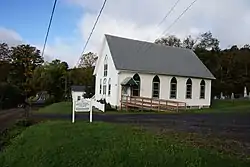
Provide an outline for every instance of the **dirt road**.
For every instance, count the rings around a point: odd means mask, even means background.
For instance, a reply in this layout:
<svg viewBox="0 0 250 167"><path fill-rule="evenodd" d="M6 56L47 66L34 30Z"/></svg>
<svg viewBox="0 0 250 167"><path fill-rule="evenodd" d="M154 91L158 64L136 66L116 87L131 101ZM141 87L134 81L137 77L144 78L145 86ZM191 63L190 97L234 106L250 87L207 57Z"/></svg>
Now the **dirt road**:
<svg viewBox="0 0 250 167"><path fill-rule="evenodd" d="M93 114L93 121L100 121L116 123L126 123L140 125L145 127L162 129L169 130L175 130L179 131L209 135L209 134L229 139L246 142L250 143L250 113L219 113L197 114L141 114ZM64 119L71 120L71 115L65 115L45 114L39 115L32 115L37 118L54 119ZM88 114L76 114L76 121L83 120L88 120Z"/></svg>
<svg viewBox="0 0 250 167"><path fill-rule="evenodd" d="M14 121L15 122L18 118L21 118L24 113L24 109L16 108L14 109L4 110L0 110L0 132L5 129L12 125Z"/></svg>

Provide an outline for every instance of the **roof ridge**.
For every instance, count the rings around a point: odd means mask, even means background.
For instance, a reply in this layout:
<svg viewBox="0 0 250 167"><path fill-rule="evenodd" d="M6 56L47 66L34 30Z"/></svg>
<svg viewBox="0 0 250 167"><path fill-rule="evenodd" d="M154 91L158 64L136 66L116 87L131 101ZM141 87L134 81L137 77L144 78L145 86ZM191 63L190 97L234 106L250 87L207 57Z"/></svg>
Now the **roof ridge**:
<svg viewBox="0 0 250 167"><path fill-rule="evenodd" d="M119 70L124 70L145 71L159 73L163 73L171 75L185 76L203 78L207 78L214 79L214 76L198 57L193 50L189 49L162 45L146 41L144 41L111 35L105 33L105 37L116 69ZM138 51L143 45L146 46L143 51ZM145 49L146 48L151 48L149 49Z"/></svg>
<svg viewBox="0 0 250 167"><path fill-rule="evenodd" d="M172 49L187 50L193 52L193 50L187 48L179 47L165 45L157 44L156 43L142 40L129 38L119 36L107 34L103 34L107 37L107 36L110 37L118 38L126 40L130 40L138 42L145 43L157 46L157 47L174 48Z"/></svg>

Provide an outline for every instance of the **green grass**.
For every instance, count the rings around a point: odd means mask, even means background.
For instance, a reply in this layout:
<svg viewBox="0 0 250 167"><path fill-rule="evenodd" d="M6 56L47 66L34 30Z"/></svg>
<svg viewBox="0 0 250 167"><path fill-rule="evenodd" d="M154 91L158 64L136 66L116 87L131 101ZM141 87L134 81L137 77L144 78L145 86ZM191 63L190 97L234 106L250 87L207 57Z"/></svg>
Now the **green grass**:
<svg viewBox="0 0 250 167"><path fill-rule="evenodd" d="M161 136L157 136L129 126L103 123L92 123L78 122L74 124L62 121L55 121L38 124L27 128L23 133L13 140L9 146L0 155L0 167L7 167L11 166L20 167L28 166L39 167L69 167L81 166L88 167L142 167L146 166L181 167L208 167L237 166L246 167L250 166L250 162L245 159L236 159L235 157L223 155L209 150L195 148L181 144L175 140Z"/></svg>
<svg viewBox="0 0 250 167"><path fill-rule="evenodd" d="M182 113L218 113L227 112L225 113L239 112L243 113L244 112L250 112L250 100L214 100L212 103L212 107L207 109L194 109L183 111L179 111ZM37 111L35 111L35 113L54 114L71 114L72 112L72 106L71 102L62 102L58 103L55 103L46 107L42 108ZM105 113L99 112L97 113L102 114L130 114L135 113L133 114L142 113L154 113L163 114L174 113L172 112L165 112L147 111L106 111Z"/></svg>
<svg viewBox="0 0 250 167"><path fill-rule="evenodd" d="M183 111L181 112L196 113L243 113L250 112L250 100L215 100L211 102L213 103L212 104L211 108L205 109L194 109Z"/></svg>
<svg viewBox="0 0 250 167"><path fill-rule="evenodd" d="M15 124L1 132L0 135L0 149L1 149L10 144L12 140L13 139L17 136L29 126L31 126L33 123L33 121L25 119L19 119L21 120L17 120Z"/></svg>
<svg viewBox="0 0 250 167"><path fill-rule="evenodd" d="M46 114L71 114L72 112L72 103L70 102L62 102L58 103L55 103L51 105L47 106L36 111L34 112L36 113L43 114L41 113Z"/></svg>

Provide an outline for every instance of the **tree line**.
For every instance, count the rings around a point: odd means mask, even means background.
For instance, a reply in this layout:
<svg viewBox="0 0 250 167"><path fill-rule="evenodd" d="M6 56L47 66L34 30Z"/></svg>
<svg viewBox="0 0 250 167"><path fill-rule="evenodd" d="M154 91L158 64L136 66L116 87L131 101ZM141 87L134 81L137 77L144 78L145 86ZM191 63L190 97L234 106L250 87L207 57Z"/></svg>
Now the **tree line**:
<svg viewBox="0 0 250 167"><path fill-rule="evenodd" d="M216 79L212 81L212 96L219 96L221 92L225 95L229 96L233 93L237 96L243 96L245 86L250 92L250 45L246 44L241 47L234 45L230 48L220 48L220 41L213 36L211 32L206 32L201 34L197 37L188 36L184 39L180 39L173 35L156 39L155 43L163 45L192 49L200 59L212 73Z"/></svg>
<svg viewBox="0 0 250 167"><path fill-rule="evenodd" d="M83 56L81 60L82 60L79 68L74 68L70 69L67 63L58 59L56 59L50 62L45 62L43 57L41 56L41 52L35 47L28 45L20 45L13 47L9 47L6 43L1 43L0 46L0 109L15 107L19 104L23 103L29 99L37 100L39 92L46 92L48 99L48 103L57 102L70 99L71 92L70 89L71 85L85 85L88 87L86 96L92 96L94 93L94 77L92 76L93 70L93 64L96 59L96 55L92 53L88 53Z"/></svg>
<svg viewBox="0 0 250 167"><path fill-rule="evenodd" d="M57 59L47 63L42 56L40 50L33 46L29 45L20 45L13 47L11 47L4 43L0 44L0 108L6 108L15 107L21 102L30 98L36 99L38 93L45 91L48 95L49 102L57 102L70 99L71 92L70 85L83 85L87 87L87 97L94 95L95 85L95 79L93 75L94 66L97 59L97 55L91 52L85 54L81 56L79 67L75 68L69 68L68 63ZM200 59L214 75L216 79L212 81L212 96L218 95L222 92L226 95L231 95L231 93L242 95L245 85L250 91L250 46L247 44L241 47L234 45L230 48L221 49L219 40L214 37L211 32L206 32L196 37L188 36L184 39L180 39L172 35L154 40L156 44L192 49Z"/></svg>

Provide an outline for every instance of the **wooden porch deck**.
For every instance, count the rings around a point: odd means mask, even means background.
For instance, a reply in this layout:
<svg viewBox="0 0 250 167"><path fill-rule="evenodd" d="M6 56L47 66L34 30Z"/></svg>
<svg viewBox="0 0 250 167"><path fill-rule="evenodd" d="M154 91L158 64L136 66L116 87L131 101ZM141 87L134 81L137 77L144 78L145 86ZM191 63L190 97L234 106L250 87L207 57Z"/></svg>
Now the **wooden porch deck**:
<svg viewBox="0 0 250 167"><path fill-rule="evenodd" d="M182 109L186 109L186 103L182 102L173 101L160 99L148 98L144 97L126 96L122 96L121 99L121 110L125 109L126 110L133 108L137 108L142 110L146 110L165 111L169 111L169 110L178 112L178 111Z"/></svg>

